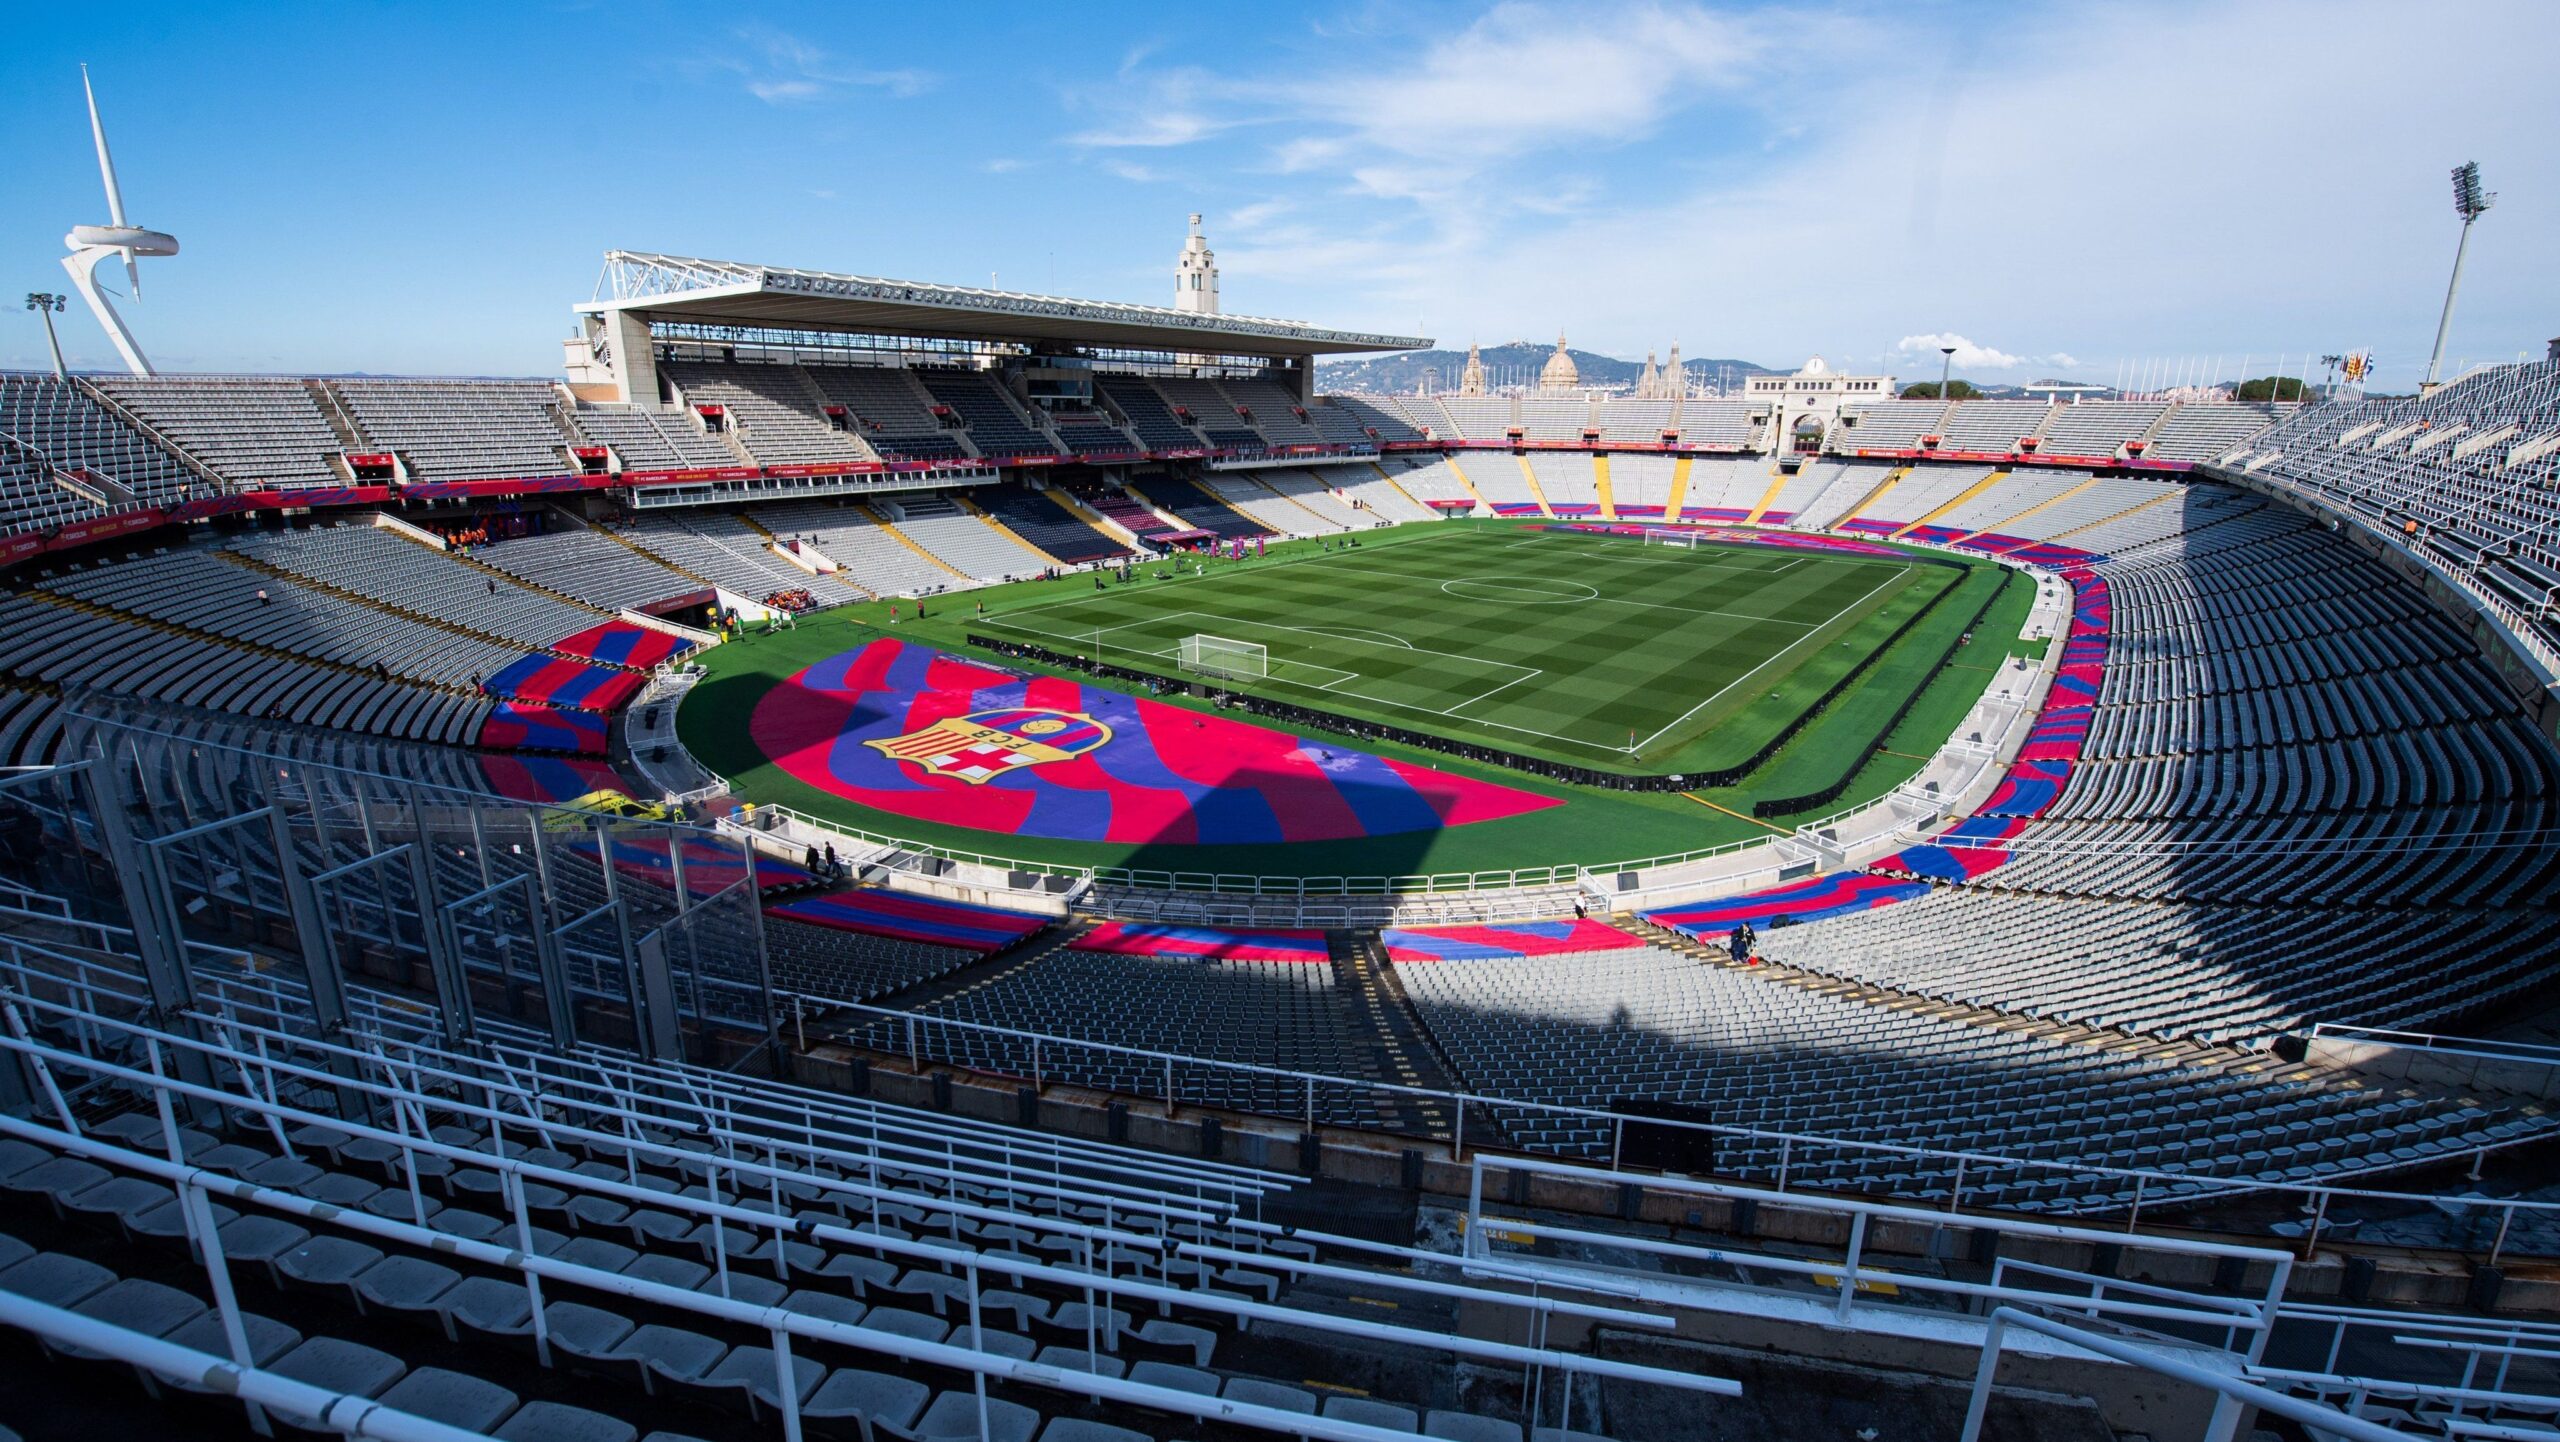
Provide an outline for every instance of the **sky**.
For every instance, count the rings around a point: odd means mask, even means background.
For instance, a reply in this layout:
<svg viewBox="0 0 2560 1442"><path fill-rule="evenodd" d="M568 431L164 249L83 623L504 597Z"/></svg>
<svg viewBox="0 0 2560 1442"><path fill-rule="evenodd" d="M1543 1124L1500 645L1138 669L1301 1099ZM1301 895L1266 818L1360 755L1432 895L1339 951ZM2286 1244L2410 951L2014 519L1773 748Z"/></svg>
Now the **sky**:
<svg viewBox="0 0 2560 1442"><path fill-rule="evenodd" d="M2458 234L2446 172L2475 159L2500 202L2475 229L2447 365L2541 355L2560 327L2559 3L2548 0L2113 0L2109 3L1302 4L651 6L457 3L25 7L0 58L0 259L10 290L64 290L62 231L107 218L81 101L79 64L91 65L132 221L175 233L184 253L149 263L129 319L162 370L557 375L572 304L591 297L606 249L644 250L1165 304L1188 211L1205 212L1228 311L1465 342L1532 338L1630 358L1659 350L1935 379L1942 343L1974 380L2262 374L2283 357L2371 348L2382 389L2409 388L2423 372ZM38 317L0 308L0 368L46 364ZM73 365L112 364L104 334L75 298L59 324Z"/></svg>

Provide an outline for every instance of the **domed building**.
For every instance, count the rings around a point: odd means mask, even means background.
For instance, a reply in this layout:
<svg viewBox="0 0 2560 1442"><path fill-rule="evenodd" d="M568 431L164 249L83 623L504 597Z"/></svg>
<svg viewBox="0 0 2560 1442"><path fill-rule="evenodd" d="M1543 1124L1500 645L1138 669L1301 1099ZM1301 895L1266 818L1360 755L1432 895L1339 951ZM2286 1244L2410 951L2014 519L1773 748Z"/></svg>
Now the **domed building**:
<svg viewBox="0 0 2560 1442"><path fill-rule="evenodd" d="M1562 394L1577 390L1581 385L1578 367L1568 353L1564 335L1560 332L1556 349L1543 366L1540 374L1539 391L1543 394Z"/></svg>

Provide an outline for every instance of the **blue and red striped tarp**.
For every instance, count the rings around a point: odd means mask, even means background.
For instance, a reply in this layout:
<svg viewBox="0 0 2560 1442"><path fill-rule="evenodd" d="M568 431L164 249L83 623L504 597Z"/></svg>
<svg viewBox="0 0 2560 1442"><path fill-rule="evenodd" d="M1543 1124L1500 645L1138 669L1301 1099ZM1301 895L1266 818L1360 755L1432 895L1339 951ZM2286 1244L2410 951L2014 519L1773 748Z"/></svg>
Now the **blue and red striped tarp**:
<svg viewBox="0 0 2560 1442"><path fill-rule="evenodd" d="M644 674L540 654L528 654L484 680L482 690L489 695L555 707L573 708L611 714L647 683Z"/></svg>
<svg viewBox="0 0 2560 1442"><path fill-rule="evenodd" d="M787 774L831 795L893 815L1010 835L1165 846L1298 842L1413 833L1508 818L1560 804L1556 799L1220 715L1209 715L1070 679L1029 676L887 637L819 661L760 697L748 722L751 740Z"/></svg>
<svg viewBox="0 0 2560 1442"><path fill-rule="evenodd" d="M571 801L600 790L629 793L621 778L608 764L565 757L481 755L476 758L493 794L521 801L552 803Z"/></svg>
<svg viewBox="0 0 2560 1442"><path fill-rule="evenodd" d="M1380 936L1391 960L1399 963L1453 960L1504 959L1639 948L1647 944L1640 938L1588 917L1495 925L1460 925L1386 929Z"/></svg>
<svg viewBox="0 0 2560 1442"><path fill-rule="evenodd" d="M617 620L590 627L552 643L552 651L614 665L645 670L693 648L692 642L667 633Z"/></svg>
<svg viewBox="0 0 2560 1442"><path fill-rule="evenodd" d="M1645 919L1702 940L1725 935L1745 921L1760 930L1782 917L1794 922L1804 922L1863 911L1925 893L1928 885L1920 881L1900 880L1865 872L1849 872L1809 879L1758 893L1644 913Z"/></svg>
<svg viewBox="0 0 2560 1442"><path fill-rule="evenodd" d="M1204 927L1108 921L1069 944L1072 949L1146 956L1283 962L1313 964L1327 963L1331 957L1321 930L1287 929L1232 931Z"/></svg>
<svg viewBox="0 0 2560 1442"><path fill-rule="evenodd" d="M608 749L608 723L602 716L519 701L501 701L484 724L476 742L480 747L498 750L556 751L585 755L603 755Z"/></svg>
<svg viewBox="0 0 2560 1442"><path fill-rule="evenodd" d="M875 888L852 888L824 895L768 904L769 916L823 927L971 950L984 955L1042 929L1051 919L1042 915Z"/></svg>

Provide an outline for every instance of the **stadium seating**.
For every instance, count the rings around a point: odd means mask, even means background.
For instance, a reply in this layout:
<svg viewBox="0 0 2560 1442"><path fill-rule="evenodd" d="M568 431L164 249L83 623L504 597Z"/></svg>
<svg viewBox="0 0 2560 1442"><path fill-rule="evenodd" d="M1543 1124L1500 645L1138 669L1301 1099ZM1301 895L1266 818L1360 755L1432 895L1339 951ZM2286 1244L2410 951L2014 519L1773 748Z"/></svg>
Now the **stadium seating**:
<svg viewBox="0 0 2560 1442"><path fill-rule="evenodd" d="M1220 383L1220 388L1235 405L1250 411L1253 427L1272 443L1279 445L1322 444L1331 439L1308 419L1300 419L1298 401L1288 389L1277 382L1255 378L1231 378Z"/></svg>
<svg viewBox="0 0 2560 1442"><path fill-rule="evenodd" d="M968 458L971 454L957 433L946 429L932 410L936 402L917 382L912 372L893 368L817 365L804 368L828 403L843 405L865 441L886 460L955 460Z"/></svg>
<svg viewBox="0 0 2560 1442"><path fill-rule="evenodd" d="M1022 487L998 486L981 488L970 497L1015 536L1062 562L1076 564L1115 559L1130 554L1130 549L1070 512L1058 498Z"/></svg>
<svg viewBox="0 0 2560 1442"><path fill-rule="evenodd" d="M780 536L809 536L820 553L839 564L843 577L877 596L927 594L960 583L962 578L897 539L881 527L868 510L850 502L804 501L762 506L755 513L760 521Z"/></svg>
<svg viewBox="0 0 2560 1442"><path fill-rule="evenodd" d="M1199 450L1205 446L1203 438L1181 421L1161 394L1143 378L1130 376L1105 376L1096 378L1097 392L1129 420L1131 428L1144 448L1157 451Z"/></svg>
<svg viewBox="0 0 2560 1442"><path fill-rule="evenodd" d="M1922 435L1939 434L1939 426L1950 408L1945 402L1924 399L1888 401L1849 410L1842 418L1842 423L1834 426L1826 448L1839 453L1852 454L1860 450L1917 450Z"/></svg>
<svg viewBox="0 0 2560 1442"><path fill-rule="evenodd" d="M101 493L109 504L165 502L194 492L198 477L180 461L69 382L25 374L0 374L0 439L13 443L22 463L32 460L78 479ZM23 495L41 498L30 482Z"/></svg>
<svg viewBox="0 0 2560 1442"><path fill-rule="evenodd" d="M1252 473L1233 472L1201 476L1200 485L1229 509L1247 517L1271 534L1294 536L1329 534L1345 528L1283 497Z"/></svg>
<svg viewBox="0 0 2560 1442"><path fill-rule="evenodd" d="M1428 505L1436 501L1464 502L1471 509L1476 497L1447 460L1431 460L1412 464L1400 464L1391 472L1395 483L1419 502Z"/></svg>
<svg viewBox="0 0 2560 1442"><path fill-rule="evenodd" d="M90 383L223 479L241 488L335 485L346 479L331 461L347 449L314 398L312 387L300 380L276 377L100 376Z"/></svg>
<svg viewBox="0 0 2560 1442"><path fill-rule="evenodd" d="M757 602L780 589L807 589L824 604L861 598L859 592L832 577L810 575L771 553L769 537L733 514L701 507L674 514L643 515L620 533L644 551L688 573Z"/></svg>
<svg viewBox="0 0 2560 1442"><path fill-rule="evenodd" d="M2145 455L2152 460L2201 461L2215 459L2266 428L2277 418L2275 408L2243 404L2181 403L2153 430Z"/></svg>
<svg viewBox="0 0 2560 1442"><path fill-rule="evenodd" d="M2272 1178L2354 1163L2378 1150L2452 1156L2514 1117L2437 1098L2261 1079L2245 1066L2178 1066L2020 1032L1982 1027L1727 970L1660 947L1577 956L1396 962L1403 983L1439 1045L1476 1090L1525 1101L1594 1109L1635 1094L1702 1108L1730 1126L1924 1147L1956 1143L2012 1156ZM1918 1197L1945 1196L1956 1180L1953 1161L1799 1145L1788 1160L1795 1177ZM1966 1183L1968 1197L2024 1208L2092 1206L2092 1183L1981 1168ZM1525 1109L1501 1116L1500 1130L1518 1145L1595 1155L1609 1144L1605 1122ZM1773 1177L1781 1159L1777 1137L1718 1139L1717 1172L1748 1177Z"/></svg>
<svg viewBox="0 0 2560 1442"><path fill-rule="evenodd" d="M581 407L572 415L575 426L589 438L612 448L626 470L641 471L729 467L741 464L741 458L704 430L690 412L637 406L591 405Z"/></svg>
<svg viewBox="0 0 2560 1442"><path fill-rule="evenodd" d="M561 394L551 385L534 382L351 378L327 382L370 444L399 455L415 478L436 481L484 478L538 478L568 473L567 440L558 418Z"/></svg>
<svg viewBox="0 0 2560 1442"><path fill-rule="evenodd" d="M869 462L879 456L850 432L832 426L821 410L820 394L799 366L692 360L663 361L662 370L689 406L720 405L736 440L762 465L804 465Z"/></svg>
<svg viewBox="0 0 2560 1442"><path fill-rule="evenodd" d="M1050 567L1050 561L1012 536L945 497L905 495L880 504L891 510L898 531L934 556L943 565L960 574L983 581L1035 575Z"/></svg>
<svg viewBox="0 0 2560 1442"><path fill-rule="evenodd" d="M1737 447L1751 444L1755 438L1755 429L1749 417L1750 403L1744 400L1688 398L1680 403L1677 425L1683 445L1706 447ZM1629 439L1649 439L1640 435Z"/></svg>
<svg viewBox="0 0 2560 1442"><path fill-rule="evenodd" d="M1436 519L1436 515L1387 478L1370 462L1311 468L1309 472L1321 486L1340 493L1356 505L1361 523L1395 523Z"/></svg>
<svg viewBox="0 0 2560 1442"><path fill-rule="evenodd" d="M1157 377L1152 384L1169 406L1190 412L1191 420L1211 447L1249 451L1263 449L1269 444L1263 434L1240 417L1236 403L1212 380L1188 377Z"/></svg>
<svg viewBox="0 0 2560 1442"><path fill-rule="evenodd" d="M1257 472L1257 479L1329 528L1337 531L1368 527L1373 521L1357 511L1335 494L1329 482L1321 474L1295 468L1280 468Z"/></svg>
<svg viewBox="0 0 2560 1442"><path fill-rule="evenodd" d="M526 582L606 611L642 606L701 589L703 582L680 572L604 533L580 527L565 527L522 537L488 542L473 548L473 556Z"/></svg>
<svg viewBox="0 0 2560 1442"><path fill-rule="evenodd" d="M2006 453L2017 452L2021 438L2037 435L2055 408L2042 401L2003 401L1965 400L1951 407L1942 434L1941 450Z"/></svg>
<svg viewBox="0 0 2560 1442"><path fill-rule="evenodd" d="M488 575L448 555L374 526L335 526L260 536L238 543L233 549L261 563L411 614L511 643L521 649L537 649L598 623L597 614Z"/></svg>
<svg viewBox="0 0 2560 1442"><path fill-rule="evenodd" d="M1058 454L1060 445L1035 428L992 380L974 371L927 369L913 373L935 400L955 412L967 428L967 437L981 455L992 458Z"/></svg>
<svg viewBox="0 0 2560 1442"><path fill-rule="evenodd" d="M0 529L14 530L46 528L107 513L101 505L55 481L52 466L8 437L0 435Z"/></svg>
<svg viewBox="0 0 2560 1442"><path fill-rule="evenodd" d="M1146 477L1143 483L1150 499L1163 506L1194 528L1209 531L1222 538L1243 539L1280 534L1278 529L1234 507L1189 480L1167 475Z"/></svg>
<svg viewBox="0 0 2560 1442"><path fill-rule="evenodd" d="M2166 402L2126 402L2084 401L2059 408L2041 434L2040 455L2112 457L2118 454L2127 442L2144 437L2170 408Z"/></svg>

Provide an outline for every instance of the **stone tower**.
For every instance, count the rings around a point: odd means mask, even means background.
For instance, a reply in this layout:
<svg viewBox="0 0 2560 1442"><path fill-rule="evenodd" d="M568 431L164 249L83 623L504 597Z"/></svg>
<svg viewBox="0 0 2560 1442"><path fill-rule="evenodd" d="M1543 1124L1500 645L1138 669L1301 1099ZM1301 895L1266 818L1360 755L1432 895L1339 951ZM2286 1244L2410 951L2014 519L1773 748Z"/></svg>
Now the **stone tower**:
<svg viewBox="0 0 2560 1442"><path fill-rule="evenodd" d="M1458 392L1462 396L1483 396L1486 392L1486 377L1478 345L1471 341Z"/></svg>
<svg viewBox="0 0 2560 1442"><path fill-rule="evenodd" d="M1189 216L1189 234L1177 264L1175 309L1182 311L1211 315L1220 314L1218 270L1212 253L1202 233L1202 214L1194 213Z"/></svg>

